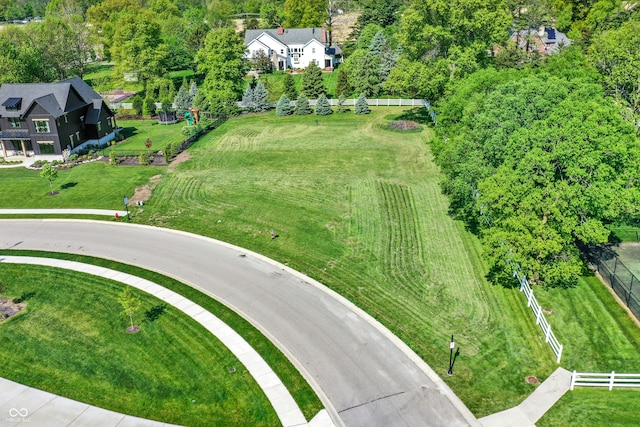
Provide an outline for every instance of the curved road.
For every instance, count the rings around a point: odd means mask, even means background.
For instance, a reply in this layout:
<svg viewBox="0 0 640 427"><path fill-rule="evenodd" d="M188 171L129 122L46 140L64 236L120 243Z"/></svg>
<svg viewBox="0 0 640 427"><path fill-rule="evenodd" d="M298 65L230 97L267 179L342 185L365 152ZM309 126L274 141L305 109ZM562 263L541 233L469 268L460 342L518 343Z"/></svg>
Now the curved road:
<svg viewBox="0 0 640 427"><path fill-rule="evenodd" d="M111 259L139 266L172 276L201 290L229 306L254 324L289 357L317 392L337 425L356 426L480 426L479 422L433 371L404 344L381 325L341 297L309 278L258 254L211 239L191 234L153 227L94 221L62 220L0 220L0 249L34 249L82 254Z"/></svg>

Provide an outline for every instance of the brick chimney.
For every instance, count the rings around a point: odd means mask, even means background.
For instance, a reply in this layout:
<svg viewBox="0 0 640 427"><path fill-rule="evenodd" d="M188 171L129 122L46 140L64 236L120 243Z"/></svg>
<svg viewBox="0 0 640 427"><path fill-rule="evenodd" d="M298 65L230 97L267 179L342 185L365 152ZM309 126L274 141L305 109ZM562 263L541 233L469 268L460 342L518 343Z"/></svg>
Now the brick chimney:
<svg viewBox="0 0 640 427"><path fill-rule="evenodd" d="M280 25L277 29L277 34L279 35L283 35L284 33L284 28L281 26Z"/></svg>
<svg viewBox="0 0 640 427"><path fill-rule="evenodd" d="M326 36L326 29L323 27L321 30L321 42L325 44L327 43Z"/></svg>

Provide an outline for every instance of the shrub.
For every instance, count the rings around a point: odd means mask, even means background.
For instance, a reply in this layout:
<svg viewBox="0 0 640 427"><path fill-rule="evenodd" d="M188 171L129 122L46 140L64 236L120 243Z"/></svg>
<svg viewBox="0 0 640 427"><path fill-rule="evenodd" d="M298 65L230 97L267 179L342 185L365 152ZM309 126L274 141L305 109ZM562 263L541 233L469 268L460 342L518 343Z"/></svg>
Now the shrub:
<svg viewBox="0 0 640 427"><path fill-rule="evenodd" d="M333 113L333 111L329 102L326 96L327 95L321 94L318 98L317 103L315 109L315 114L321 116L325 115L329 115Z"/></svg>
<svg viewBox="0 0 640 427"><path fill-rule="evenodd" d="M345 97L344 95L340 95L338 102L337 111L339 113L345 113L349 111L349 107L344 104L345 102Z"/></svg>
<svg viewBox="0 0 640 427"><path fill-rule="evenodd" d="M118 163L117 158L114 151L111 151L109 154L109 164L111 165L115 165Z"/></svg>
<svg viewBox="0 0 640 427"><path fill-rule="evenodd" d="M69 161L70 161L74 162L78 160L78 154L71 154L69 157Z"/></svg>
<svg viewBox="0 0 640 427"><path fill-rule="evenodd" d="M309 102L307 98L304 94L300 94L297 99L295 108L294 113L296 115L307 115L312 113L312 111L310 107Z"/></svg>
<svg viewBox="0 0 640 427"><path fill-rule="evenodd" d="M169 163L172 157L171 155L172 149L172 145L174 144L169 143L165 148L163 152L163 155L166 163Z"/></svg>
<svg viewBox="0 0 640 427"><path fill-rule="evenodd" d="M146 152L141 152L138 158L140 165L147 165L150 163L149 160L149 154Z"/></svg>
<svg viewBox="0 0 640 427"><path fill-rule="evenodd" d="M288 99L287 96L283 94L280 98L276 106L276 114L279 116L286 116L291 114L291 109L289 97Z"/></svg>
<svg viewBox="0 0 640 427"><path fill-rule="evenodd" d="M355 107L355 114L369 114L370 110L368 106L367 98L365 97L364 93L362 93L356 102Z"/></svg>
<svg viewBox="0 0 640 427"><path fill-rule="evenodd" d="M123 119L121 120L135 119L138 117L134 109L129 109L119 108L116 112L116 120L118 120Z"/></svg>

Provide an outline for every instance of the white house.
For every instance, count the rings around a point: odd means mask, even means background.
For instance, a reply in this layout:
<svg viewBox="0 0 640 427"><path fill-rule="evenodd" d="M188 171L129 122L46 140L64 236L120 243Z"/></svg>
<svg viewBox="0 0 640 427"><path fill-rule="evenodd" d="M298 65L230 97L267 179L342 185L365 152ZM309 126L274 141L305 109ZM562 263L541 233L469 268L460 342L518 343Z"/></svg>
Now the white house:
<svg viewBox="0 0 640 427"><path fill-rule="evenodd" d="M246 58L250 59L255 57L261 49L271 60L276 70L293 69L302 69L307 67L311 62L315 62L320 68L334 68L338 61L342 50L337 46L328 46L326 30L322 28L303 28L285 29L280 27L276 29L268 29L246 30L245 37L245 44L247 48Z"/></svg>

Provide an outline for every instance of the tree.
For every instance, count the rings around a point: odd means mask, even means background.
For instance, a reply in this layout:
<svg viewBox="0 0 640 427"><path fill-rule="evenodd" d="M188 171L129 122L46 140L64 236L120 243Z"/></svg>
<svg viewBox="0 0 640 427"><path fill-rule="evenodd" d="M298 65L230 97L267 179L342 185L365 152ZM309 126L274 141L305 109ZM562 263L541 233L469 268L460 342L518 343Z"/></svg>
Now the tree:
<svg viewBox="0 0 640 427"><path fill-rule="evenodd" d="M263 22L267 28L273 28L281 26L284 21L280 5L273 1L265 0L262 4L260 11L260 16Z"/></svg>
<svg viewBox="0 0 640 427"><path fill-rule="evenodd" d="M343 66L338 69L338 73L336 87L336 95L340 96L344 95L345 96L349 96L354 91L349 82L347 72Z"/></svg>
<svg viewBox="0 0 640 427"><path fill-rule="evenodd" d="M164 75L167 69L168 50L166 45L162 44L160 26L156 20L156 16L152 12L144 10L122 14L117 23L111 48L111 56L116 64L114 71L120 79L124 73L138 73L138 78L143 81Z"/></svg>
<svg viewBox="0 0 640 427"><path fill-rule="evenodd" d="M607 242L609 232L605 225L637 211L640 193L636 185L640 147L633 125L624 121L613 101L604 97L601 86L588 82L583 74L570 80L544 74L533 76L508 70L500 71L489 70L475 73L448 98L447 105L442 106L441 130L447 138L447 142L434 145L436 158L447 178L443 183L443 190L451 199L451 212L479 232L489 261L491 281L509 284L513 270L507 263L508 259L520 264L532 284L563 287L574 285L582 270L578 246Z"/></svg>
<svg viewBox="0 0 640 427"><path fill-rule="evenodd" d="M615 97L623 102L629 107L633 114L638 114L640 107L640 21L630 21L625 23L618 29L606 31L593 38L593 42L589 50L589 58L598 70L602 73L606 87Z"/></svg>
<svg viewBox="0 0 640 427"><path fill-rule="evenodd" d="M52 166L48 163L45 163L42 168L41 173L40 171L40 176L48 181L50 185L50 191L49 195L54 195L53 187L53 183L58 177L58 172L56 168Z"/></svg>
<svg viewBox="0 0 640 427"><path fill-rule="evenodd" d="M256 111L256 104L254 98L254 91L251 86L252 85L248 85L244 94L242 98L242 107L246 109L247 111L251 112Z"/></svg>
<svg viewBox="0 0 640 427"><path fill-rule="evenodd" d="M322 94L318 97L315 109L315 114L318 115L329 115L333 113L333 111L329 102L325 94Z"/></svg>
<svg viewBox="0 0 640 427"><path fill-rule="evenodd" d="M280 98L276 106L276 114L279 116L286 116L291 114L291 110L290 101L284 93Z"/></svg>
<svg viewBox="0 0 640 427"><path fill-rule="evenodd" d="M384 28L388 27L394 24L398 16L398 12L402 2L401 0L362 0L361 5L362 10L357 20L356 24L356 28L362 29L367 25L372 23Z"/></svg>
<svg viewBox="0 0 640 427"><path fill-rule="evenodd" d="M259 112L266 111L271 107L268 102L269 94L262 81L258 81L253 91L253 99L255 107L255 110Z"/></svg>
<svg viewBox="0 0 640 427"><path fill-rule="evenodd" d="M339 113L345 113L349 111L349 107L345 105L345 97L344 95L340 95L338 102L337 111Z"/></svg>
<svg viewBox="0 0 640 427"><path fill-rule="evenodd" d="M292 28L299 28L318 27L322 25L326 19L325 0L285 0L284 9L285 26Z"/></svg>
<svg viewBox="0 0 640 427"><path fill-rule="evenodd" d="M302 93L307 97L313 99L317 98L320 95L326 93L326 91L321 70L315 62L311 62L305 69L303 76L302 83Z"/></svg>
<svg viewBox="0 0 640 427"><path fill-rule="evenodd" d="M266 54L263 50L258 50L257 54L252 58L253 68L260 72L267 73L273 71L273 65L270 58Z"/></svg>
<svg viewBox="0 0 640 427"><path fill-rule="evenodd" d="M380 77L379 72L380 66L379 59L371 54L368 50L358 49L347 59L344 65L349 74L349 81L357 93L363 93L368 97L374 96L379 92L380 82Z"/></svg>
<svg viewBox="0 0 640 427"><path fill-rule="evenodd" d="M243 41L235 32L234 28L219 28L211 31L207 36L204 47L196 53L196 61L198 65L198 72L205 74L204 87L207 99L212 105L216 104L217 110L222 106L225 114L232 112L234 102L243 94L245 84L244 77L249 68L248 63L244 56L246 48Z"/></svg>
<svg viewBox="0 0 640 427"><path fill-rule="evenodd" d="M137 116L141 116L143 112L143 100L141 96L139 95L135 95L132 99L132 108Z"/></svg>
<svg viewBox="0 0 640 427"><path fill-rule="evenodd" d="M298 95L297 88L296 90L295 82L291 74L287 73L288 74L285 74L283 85L284 83L284 94L290 99L296 99Z"/></svg>
<svg viewBox="0 0 640 427"><path fill-rule="evenodd" d="M294 113L296 115L307 115L312 113L312 111L310 107L309 102L307 98L304 94L300 94L297 99L296 102Z"/></svg>
<svg viewBox="0 0 640 427"><path fill-rule="evenodd" d="M174 104L176 105L176 111L179 116L183 117L184 115L191 107L192 100L188 92L186 79L183 79L183 82L179 89L177 94L174 100Z"/></svg>
<svg viewBox="0 0 640 427"><path fill-rule="evenodd" d="M378 31L375 35L369 47L369 52L374 56L379 57L382 52L386 47L388 43L387 40L382 31Z"/></svg>
<svg viewBox="0 0 640 427"><path fill-rule="evenodd" d="M139 331L140 327L134 324L133 318L136 313L140 310L141 304L140 300L137 295L132 292L130 286L126 286L122 293L120 293L118 297L118 301L121 305L123 309L122 314L130 317L131 326L127 328L127 333L133 333Z"/></svg>
<svg viewBox="0 0 640 427"><path fill-rule="evenodd" d="M143 104L143 115L147 117L149 117L153 116L156 112L156 108L155 101L151 95L150 91L148 91L145 96Z"/></svg>
<svg viewBox="0 0 640 427"><path fill-rule="evenodd" d="M365 94L361 93L356 102L354 112L355 110L355 114L369 114L370 110L368 106L367 98L366 98Z"/></svg>

